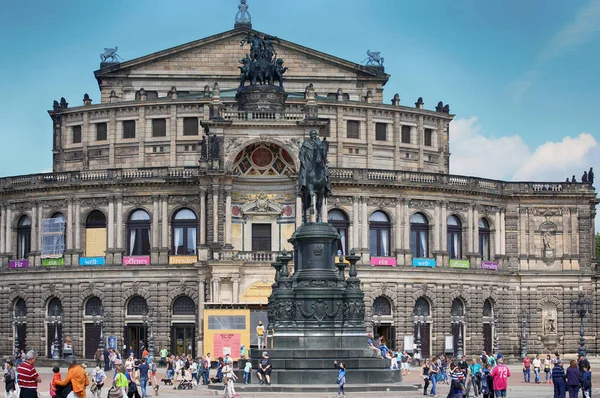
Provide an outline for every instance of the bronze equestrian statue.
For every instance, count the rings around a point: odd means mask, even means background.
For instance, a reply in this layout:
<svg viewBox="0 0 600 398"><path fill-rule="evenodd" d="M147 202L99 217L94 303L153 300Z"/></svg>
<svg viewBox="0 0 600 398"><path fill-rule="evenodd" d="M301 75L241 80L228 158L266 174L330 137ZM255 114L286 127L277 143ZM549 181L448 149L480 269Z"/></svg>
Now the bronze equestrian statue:
<svg viewBox="0 0 600 398"><path fill-rule="evenodd" d="M321 210L324 198L331 195L331 189L330 175L327 163L327 156L329 144L324 137L322 141L318 139L316 130L311 130L308 139L306 139L300 149L299 155L300 163L300 169L298 179L298 190L302 200L302 206L303 222L307 222L307 209L311 216L315 211L312 200L314 194L315 195L317 222L321 222Z"/></svg>

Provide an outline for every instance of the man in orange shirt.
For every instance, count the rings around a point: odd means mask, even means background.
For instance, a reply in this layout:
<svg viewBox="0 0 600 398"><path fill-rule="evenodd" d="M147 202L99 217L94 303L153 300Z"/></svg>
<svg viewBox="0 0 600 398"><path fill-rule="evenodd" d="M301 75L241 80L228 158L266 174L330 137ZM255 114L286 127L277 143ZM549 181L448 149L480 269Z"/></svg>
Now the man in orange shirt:
<svg viewBox="0 0 600 398"><path fill-rule="evenodd" d="M86 372L82 367L78 365L75 357L71 355L66 358L65 362L69 367L69 369L66 378L61 381L56 382L57 386L66 387L70 382L73 391L68 394L67 398L86 398L86 388L89 384L88 378Z"/></svg>

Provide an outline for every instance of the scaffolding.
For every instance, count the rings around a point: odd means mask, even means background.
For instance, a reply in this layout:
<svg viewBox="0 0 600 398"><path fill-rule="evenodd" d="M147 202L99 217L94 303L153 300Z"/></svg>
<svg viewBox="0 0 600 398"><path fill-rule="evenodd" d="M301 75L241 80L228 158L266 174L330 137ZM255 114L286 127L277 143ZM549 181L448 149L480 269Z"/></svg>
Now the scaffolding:
<svg viewBox="0 0 600 398"><path fill-rule="evenodd" d="M65 249L65 221L61 218L51 218L47 219L42 219L41 244L41 258L58 258L62 257Z"/></svg>

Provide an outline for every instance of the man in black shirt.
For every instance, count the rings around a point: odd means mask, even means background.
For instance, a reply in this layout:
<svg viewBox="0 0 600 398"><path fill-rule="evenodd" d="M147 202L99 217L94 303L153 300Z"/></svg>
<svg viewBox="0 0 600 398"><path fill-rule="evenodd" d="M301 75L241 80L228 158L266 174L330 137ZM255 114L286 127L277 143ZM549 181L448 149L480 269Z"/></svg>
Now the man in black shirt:
<svg viewBox="0 0 600 398"><path fill-rule="evenodd" d="M267 385L271 385L270 376L272 370L271 365L271 360L268 356L268 354L265 350L262 355L262 358L259 363L259 367L257 371L257 376L259 380L261 385L266 381ZM264 375L264 380L262 379Z"/></svg>
<svg viewBox="0 0 600 398"><path fill-rule="evenodd" d="M149 366L147 363L147 358L144 358L139 366L140 381L140 385L142 394L142 398L146 398L147 396L146 391L148 382L149 374Z"/></svg>

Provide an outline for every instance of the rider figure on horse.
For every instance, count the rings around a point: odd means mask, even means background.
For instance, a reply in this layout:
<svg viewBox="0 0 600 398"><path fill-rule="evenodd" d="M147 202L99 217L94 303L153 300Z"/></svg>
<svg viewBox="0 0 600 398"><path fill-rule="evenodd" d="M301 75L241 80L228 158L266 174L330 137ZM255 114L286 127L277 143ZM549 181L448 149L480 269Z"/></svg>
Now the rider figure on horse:
<svg viewBox="0 0 600 398"><path fill-rule="evenodd" d="M324 137L322 141L318 139L316 130L311 130L309 134L309 138L305 140L299 151L300 167L298 178L298 188L303 204L303 221L306 222L306 211L308 210L311 215L315 213L312 204L312 198L314 193L316 199L317 221L321 221L320 216L323 199L331 194L331 186L329 170L327 166L327 156L329 144Z"/></svg>

